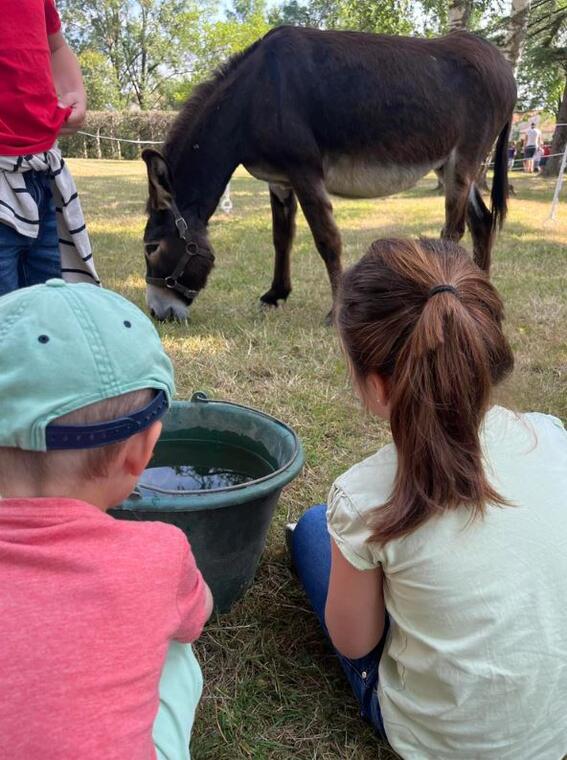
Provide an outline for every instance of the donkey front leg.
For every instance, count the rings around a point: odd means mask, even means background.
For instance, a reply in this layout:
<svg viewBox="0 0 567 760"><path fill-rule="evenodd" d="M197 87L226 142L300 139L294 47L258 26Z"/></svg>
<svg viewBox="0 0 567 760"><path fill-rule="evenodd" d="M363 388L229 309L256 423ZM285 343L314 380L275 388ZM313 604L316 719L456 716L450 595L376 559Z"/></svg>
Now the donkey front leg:
<svg viewBox="0 0 567 760"><path fill-rule="evenodd" d="M326 266L331 286L332 296L332 308L327 317L328 324L332 321L338 286L342 274L341 255L341 237L333 217L332 205L326 191L322 178L305 175L293 178L293 185L302 209L311 231L318 251Z"/></svg>
<svg viewBox="0 0 567 760"><path fill-rule="evenodd" d="M271 306L278 306L278 300L286 300L291 290L290 257L295 231L295 223L297 208L296 196L291 188L280 185L270 184L270 199L272 211L273 241L275 251L274 274L271 287L260 299L262 303Z"/></svg>

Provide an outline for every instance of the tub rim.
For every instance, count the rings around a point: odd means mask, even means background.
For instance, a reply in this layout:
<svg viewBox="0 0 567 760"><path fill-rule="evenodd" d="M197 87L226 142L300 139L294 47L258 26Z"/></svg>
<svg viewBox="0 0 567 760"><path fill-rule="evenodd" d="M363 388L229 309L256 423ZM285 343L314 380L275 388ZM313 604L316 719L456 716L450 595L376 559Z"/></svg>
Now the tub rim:
<svg viewBox="0 0 567 760"><path fill-rule="evenodd" d="M278 492L299 475L304 463L304 451L300 440L293 428L274 416L256 408L234 402L209 398L204 392L199 391L193 394L189 400L176 400L172 402L170 410L187 408L191 404L203 403L209 405L225 406L246 411L263 418L272 424L284 430L291 436L293 448L291 456L287 462L276 470L255 480L223 488L204 490L175 491L157 487L145 488L153 491L153 495L135 496L136 491L114 509L133 511L163 511L163 500L168 499L167 512L185 512L218 509L254 501Z"/></svg>

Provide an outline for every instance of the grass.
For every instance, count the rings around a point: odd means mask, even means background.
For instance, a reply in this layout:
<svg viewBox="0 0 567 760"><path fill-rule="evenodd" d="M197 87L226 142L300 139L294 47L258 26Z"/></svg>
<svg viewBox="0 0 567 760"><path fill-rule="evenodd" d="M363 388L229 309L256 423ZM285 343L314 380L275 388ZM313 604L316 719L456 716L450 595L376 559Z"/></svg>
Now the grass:
<svg viewBox="0 0 567 760"><path fill-rule="evenodd" d="M197 648L207 684L194 731L193 754L196 760L331 760L387 760L395 756L360 720L353 700L289 569L283 545L283 526L311 504L323 501L335 476L389 440L385 426L363 417L349 389L344 366L333 331L322 324L331 301L327 278L304 220L300 217L292 263L294 290L284 308L262 313L257 299L271 283L272 255L269 199L266 186L239 170L232 182L233 214L215 216L209 226L218 261L206 290L197 298L189 324L169 324L158 327L176 369L179 396L186 398L199 388L213 396L259 407L291 423L303 440L306 453L305 471L282 496L254 586L229 616L211 622ZM563 200L556 224L546 225L554 184L539 178L513 174L517 196L511 200L509 219L495 246L493 277L507 304L506 329L516 353L517 369L506 395L517 408L541 410L567 419L567 200ZM142 162L69 161L80 191L96 254L97 267L104 284L144 307L144 268L141 245L146 187ZM390 235L437 235L443 220L443 200L432 192L433 178L426 178L413 191L377 201L335 200L336 217L343 235L345 263L355 261L375 237Z"/></svg>

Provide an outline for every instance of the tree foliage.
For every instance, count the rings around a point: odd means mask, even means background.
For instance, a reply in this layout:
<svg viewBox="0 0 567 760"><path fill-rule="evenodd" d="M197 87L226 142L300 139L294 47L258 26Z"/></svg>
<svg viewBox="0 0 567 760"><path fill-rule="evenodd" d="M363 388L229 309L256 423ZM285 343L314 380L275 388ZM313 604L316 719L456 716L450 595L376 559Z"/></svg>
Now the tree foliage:
<svg viewBox="0 0 567 760"><path fill-rule="evenodd" d="M110 61L102 52L91 48L87 48L78 53L78 57L86 90L88 94L88 105L91 110L102 110L110 108L120 108L123 104L120 88Z"/></svg>
<svg viewBox="0 0 567 760"><path fill-rule="evenodd" d="M520 106L527 110L538 108L546 110L557 115L560 109L567 76L567 0L540 0L533 4L523 61L518 74Z"/></svg>
<svg viewBox="0 0 567 760"><path fill-rule="evenodd" d="M557 113L563 98L567 63L566 40L567 0L280 0L279 4L267 6L267 0L233 0L227 8L226 0L59 0L67 37L79 54L91 104L97 108L124 107L134 103L143 109L177 105L185 99L194 87L231 55L245 48L276 25L287 24L397 34L440 34L455 28L470 29L493 41L507 52L511 60L519 61L518 77L521 108L544 108Z"/></svg>
<svg viewBox="0 0 567 760"><path fill-rule="evenodd" d="M142 109L154 107L160 102L164 83L189 73L191 66L191 43L201 16L201 9L190 0L59 0L66 36L78 51L83 55L88 51L98 52L107 59L112 69L122 102L135 102Z"/></svg>

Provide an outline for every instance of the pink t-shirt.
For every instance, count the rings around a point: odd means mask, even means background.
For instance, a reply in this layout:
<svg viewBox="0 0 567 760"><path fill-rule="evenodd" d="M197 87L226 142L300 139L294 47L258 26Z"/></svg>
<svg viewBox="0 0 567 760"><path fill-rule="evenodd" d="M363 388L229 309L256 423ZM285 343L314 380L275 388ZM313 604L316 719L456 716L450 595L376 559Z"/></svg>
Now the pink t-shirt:
<svg viewBox="0 0 567 760"><path fill-rule="evenodd" d="M158 685L169 641L192 642L199 636L205 623L205 586L185 536L178 528L157 522L118 521L88 503L67 499L7 499L0 502L0 755L16 760L79 758L83 760L153 760L152 726L158 709Z"/></svg>

